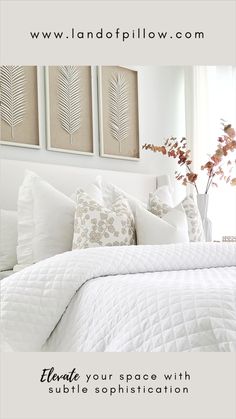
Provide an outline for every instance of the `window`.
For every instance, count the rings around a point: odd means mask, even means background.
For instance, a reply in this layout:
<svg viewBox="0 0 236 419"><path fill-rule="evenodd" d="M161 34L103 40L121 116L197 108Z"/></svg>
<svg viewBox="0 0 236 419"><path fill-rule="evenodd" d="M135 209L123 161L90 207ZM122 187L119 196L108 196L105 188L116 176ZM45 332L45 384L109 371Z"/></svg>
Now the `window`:
<svg viewBox="0 0 236 419"><path fill-rule="evenodd" d="M215 151L217 137L222 133L220 125L220 121L222 118L236 127L236 67L230 66L195 66L191 68L186 68L185 86L186 108L186 127L187 137L191 139L190 144L193 160L193 168L198 174L202 164L207 161L208 155ZM210 191L209 217L212 221L213 225L213 239L219 239L224 235L236 235L236 188L222 182L218 188L212 188ZM202 172L199 177L200 190L204 192L206 181L206 175Z"/></svg>

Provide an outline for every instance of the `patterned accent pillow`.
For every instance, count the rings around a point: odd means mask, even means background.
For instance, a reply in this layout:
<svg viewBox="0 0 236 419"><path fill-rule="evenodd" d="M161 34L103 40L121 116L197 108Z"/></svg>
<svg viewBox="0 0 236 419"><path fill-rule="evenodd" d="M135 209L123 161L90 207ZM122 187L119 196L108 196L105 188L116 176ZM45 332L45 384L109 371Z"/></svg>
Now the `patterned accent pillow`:
<svg viewBox="0 0 236 419"><path fill-rule="evenodd" d="M182 202L182 204L186 214L188 223L189 239L190 241L194 242L201 241L205 241L205 237L202 222L201 216L196 202L195 201L192 195L188 195Z"/></svg>
<svg viewBox="0 0 236 419"><path fill-rule="evenodd" d="M73 249L79 248L79 249L91 247L133 245L136 243L135 236L135 227L133 214L126 200L122 197L118 197L114 202L111 208L105 208L88 196L84 191L81 190L77 192L77 205L75 213L74 230L73 245Z"/></svg>
<svg viewBox="0 0 236 419"><path fill-rule="evenodd" d="M192 242L201 241L205 241L205 238L202 223L201 217L199 212L197 204L196 204L192 195L188 195L181 203L184 209L187 218L188 226L189 241ZM170 206L162 202L158 196L154 193L149 194L149 210L154 214L162 218L169 212L173 209Z"/></svg>
<svg viewBox="0 0 236 419"><path fill-rule="evenodd" d="M171 207L163 202L156 194L155 192L149 194L149 209L153 214L159 216L157 217L163 218L171 209Z"/></svg>

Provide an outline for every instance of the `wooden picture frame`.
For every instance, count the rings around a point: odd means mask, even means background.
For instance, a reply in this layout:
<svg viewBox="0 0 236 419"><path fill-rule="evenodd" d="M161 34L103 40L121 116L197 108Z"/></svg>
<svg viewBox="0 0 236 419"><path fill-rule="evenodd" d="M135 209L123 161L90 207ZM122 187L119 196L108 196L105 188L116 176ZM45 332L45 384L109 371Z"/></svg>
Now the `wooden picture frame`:
<svg viewBox="0 0 236 419"><path fill-rule="evenodd" d="M37 149L41 149L41 126L39 116L41 111L40 106L41 93L42 87L41 80L39 76L39 68L36 66L0 66L0 73L1 95L0 144L3 145Z"/></svg>
<svg viewBox="0 0 236 419"><path fill-rule="evenodd" d="M90 66L50 66L45 68L46 104L46 124L47 150L68 153L86 155L94 155L94 99L93 95L94 87L94 68ZM72 89L71 100L64 95L68 90L68 82L69 84L69 89ZM71 111L74 124L69 122L68 116ZM70 101L74 101L72 107ZM74 133L70 133L74 130Z"/></svg>
<svg viewBox="0 0 236 419"><path fill-rule="evenodd" d="M138 71L129 67L113 66L102 66L98 68L98 82L99 104L99 122L100 144L100 157L106 157L120 159L139 161L140 157L139 120L138 87Z"/></svg>

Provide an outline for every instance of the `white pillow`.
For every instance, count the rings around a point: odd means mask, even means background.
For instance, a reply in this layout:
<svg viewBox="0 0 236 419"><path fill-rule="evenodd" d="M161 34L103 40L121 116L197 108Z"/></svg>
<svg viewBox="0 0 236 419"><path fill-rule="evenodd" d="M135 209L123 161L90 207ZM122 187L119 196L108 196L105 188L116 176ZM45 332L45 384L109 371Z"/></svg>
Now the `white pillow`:
<svg viewBox="0 0 236 419"><path fill-rule="evenodd" d="M90 183L92 184L88 184L85 188L83 188L86 193L94 200L101 205L104 205L104 203L102 191L98 186L96 183ZM77 200L77 195L81 188L79 188L71 195L71 199L76 202Z"/></svg>
<svg viewBox="0 0 236 419"><path fill-rule="evenodd" d="M152 196L157 197L166 204L171 207L173 207L173 201L172 196L169 187L170 186L164 185L159 187L158 188L154 193L153 191Z"/></svg>
<svg viewBox="0 0 236 419"><path fill-rule="evenodd" d="M193 242L200 241L205 241L204 231L203 229L201 217L198 208L197 204L196 204L192 195L188 195L181 203L185 212L187 218L188 226L189 241ZM163 202L158 195L152 192L149 196L149 210L154 214L162 218L166 214L173 210L169 204L165 201Z"/></svg>
<svg viewBox="0 0 236 419"><path fill-rule="evenodd" d="M102 193L103 203L104 207L111 208L114 202L118 197L122 197L126 199L127 200L134 215L135 215L135 213L136 205L140 205L144 207L145 208L147 208L147 205L143 202L131 195L127 193L118 187L111 183L104 181L101 176L98 176L94 184Z"/></svg>
<svg viewBox="0 0 236 419"><path fill-rule="evenodd" d="M127 193L118 187L111 183L107 182L103 180L102 176L97 176L95 183L92 185L93 189L86 191L92 198L98 201L95 195L95 190L97 187L97 195L99 189L102 196L103 203L100 196L100 204L110 208L117 196L122 196L126 198L131 208L134 215L135 215L135 211L137 203L147 209L147 203L141 201L137 198ZM166 203L170 206L173 207L173 202L169 186L164 185L157 188L153 194Z"/></svg>
<svg viewBox="0 0 236 419"><path fill-rule="evenodd" d="M75 215L74 233L73 244L73 249L77 248L81 249L81 248L110 246L135 245L135 228L133 214L127 201L122 196L118 196L110 209L100 205L82 190L77 193L77 205Z"/></svg>
<svg viewBox="0 0 236 419"><path fill-rule="evenodd" d="M18 265L15 266L14 270L18 270L44 259L63 252L71 250L72 246L75 206L75 202L42 179L37 175L31 172L27 171L24 181L19 190L18 203L18 236L17 255Z"/></svg>
<svg viewBox="0 0 236 419"><path fill-rule="evenodd" d="M184 242L189 242L188 233L188 226L186 216L184 211L182 205L180 205L167 213L161 218L153 214L144 208L137 205L136 208L136 213L135 217L136 225L137 245L166 244Z"/></svg>
<svg viewBox="0 0 236 419"><path fill-rule="evenodd" d="M0 271L11 270L17 262L16 252L17 240L17 212L15 211L5 210L1 209L0 212Z"/></svg>

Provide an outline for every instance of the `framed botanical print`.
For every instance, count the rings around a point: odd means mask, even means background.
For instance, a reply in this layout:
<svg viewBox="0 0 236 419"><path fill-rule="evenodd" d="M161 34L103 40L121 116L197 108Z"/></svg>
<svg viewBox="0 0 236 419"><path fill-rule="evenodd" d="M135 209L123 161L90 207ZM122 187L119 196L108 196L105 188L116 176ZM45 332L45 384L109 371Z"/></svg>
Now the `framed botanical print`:
<svg viewBox="0 0 236 419"><path fill-rule="evenodd" d="M113 66L101 66L98 71L99 101L99 114L100 136L100 155L104 157L133 160L139 160L140 156L139 125L138 90L138 72L127 67Z"/></svg>
<svg viewBox="0 0 236 419"><path fill-rule="evenodd" d="M0 90L1 94L0 111L1 115L0 138L0 143L6 145L40 149L39 116L38 108L39 104L39 83L38 68L35 66L0 66Z"/></svg>
<svg viewBox="0 0 236 419"><path fill-rule="evenodd" d="M89 66L50 66L46 68L46 110L47 138L47 149L55 151L79 154L94 155L93 115L93 94L92 90L93 78L93 69Z"/></svg>

